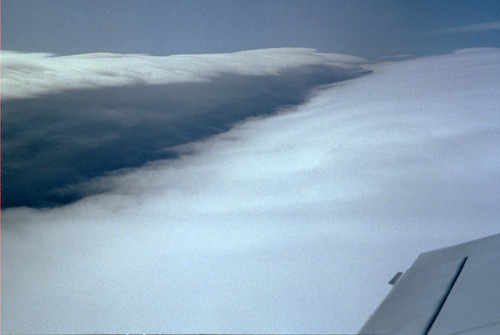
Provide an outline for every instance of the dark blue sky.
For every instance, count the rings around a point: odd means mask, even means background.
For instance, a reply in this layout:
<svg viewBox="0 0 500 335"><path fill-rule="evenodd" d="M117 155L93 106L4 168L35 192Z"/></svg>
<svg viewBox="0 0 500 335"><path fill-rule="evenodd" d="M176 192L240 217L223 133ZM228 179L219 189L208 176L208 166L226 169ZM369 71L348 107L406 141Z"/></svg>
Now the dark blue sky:
<svg viewBox="0 0 500 335"><path fill-rule="evenodd" d="M326 52L344 53L374 59L382 56L402 54L422 55L443 53L462 48L500 46L500 2L496 0L467 1L293 1L135 1L87 0L83 1L63 0L35 1L25 0L2 0L2 49L23 51L50 52L60 54L95 52L144 53L157 55L224 52L273 47L311 47ZM461 31L437 33L441 30L462 27Z"/></svg>

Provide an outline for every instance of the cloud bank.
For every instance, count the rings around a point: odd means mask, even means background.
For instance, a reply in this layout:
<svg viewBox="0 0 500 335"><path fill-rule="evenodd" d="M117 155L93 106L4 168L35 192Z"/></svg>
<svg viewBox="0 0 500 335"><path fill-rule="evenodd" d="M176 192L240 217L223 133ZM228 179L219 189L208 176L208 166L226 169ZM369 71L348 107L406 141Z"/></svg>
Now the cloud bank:
<svg viewBox="0 0 500 335"><path fill-rule="evenodd" d="M323 88L301 105L282 109L278 115L253 117L216 136L174 147L179 159L159 161L92 180L87 186L109 190L101 194L89 196L73 204L51 209L14 208L2 212L2 331L6 333L111 333L115 332L168 333L355 333L390 289L386 283L398 270L405 270L420 252L498 232L500 175L500 123L498 87L500 51L495 49L477 49L375 66L373 74Z"/></svg>
<svg viewBox="0 0 500 335"><path fill-rule="evenodd" d="M301 103L315 87L356 77L367 72L357 64L363 60L348 56L318 53L308 49L272 49L248 51L224 55L197 55L158 57L139 55L99 55L57 56L3 52L2 57L2 112L3 132L2 141L3 207L27 206L36 207L51 207L71 202L105 189L84 187L87 180L120 169L140 166L147 162L177 156L169 148L201 139L227 130L235 123L249 117L271 114L286 105Z"/></svg>
<svg viewBox="0 0 500 335"><path fill-rule="evenodd" d="M2 51L2 99L6 100L40 96L40 95L78 89L92 89L132 85L157 85L207 82L221 74L229 73L234 75L251 76L277 75L284 70L313 65L339 65L345 68L348 64L356 65L366 61L360 58L346 55L319 53L313 49L303 48L277 48L245 51L223 54L155 56L132 54L99 53L62 56L44 53L26 53L10 51Z"/></svg>

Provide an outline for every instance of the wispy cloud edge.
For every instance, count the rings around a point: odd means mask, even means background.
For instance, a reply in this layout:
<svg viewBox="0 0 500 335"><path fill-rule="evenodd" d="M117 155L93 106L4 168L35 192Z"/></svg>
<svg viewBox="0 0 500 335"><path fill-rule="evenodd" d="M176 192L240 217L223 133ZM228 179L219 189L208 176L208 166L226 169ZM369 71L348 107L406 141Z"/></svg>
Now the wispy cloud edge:
<svg viewBox="0 0 500 335"><path fill-rule="evenodd" d="M462 26L452 27L436 30L431 33L435 34L448 34L459 33L480 32L485 31L500 30L500 21L494 21L492 22L484 23Z"/></svg>

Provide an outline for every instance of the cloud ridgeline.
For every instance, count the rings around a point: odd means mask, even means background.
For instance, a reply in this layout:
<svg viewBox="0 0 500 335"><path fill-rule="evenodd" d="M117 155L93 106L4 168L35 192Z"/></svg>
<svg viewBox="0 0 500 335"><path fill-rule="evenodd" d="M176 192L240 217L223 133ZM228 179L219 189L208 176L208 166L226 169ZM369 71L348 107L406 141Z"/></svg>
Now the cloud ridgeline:
<svg viewBox="0 0 500 335"><path fill-rule="evenodd" d="M313 49L301 48L278 48L243 51L226 54L180 55L162 56L155 56L136 54L99 53L61 56L44 53L25 53L6 50L2 52L2 100L27 98L70 90L87 89L133 85L156 85L207 82L222 74L231 74L245 76L279 75L282 71L310 65L328 65L356 69L358 64L366 62L364 59L347 55L319 53Z"/></svg>

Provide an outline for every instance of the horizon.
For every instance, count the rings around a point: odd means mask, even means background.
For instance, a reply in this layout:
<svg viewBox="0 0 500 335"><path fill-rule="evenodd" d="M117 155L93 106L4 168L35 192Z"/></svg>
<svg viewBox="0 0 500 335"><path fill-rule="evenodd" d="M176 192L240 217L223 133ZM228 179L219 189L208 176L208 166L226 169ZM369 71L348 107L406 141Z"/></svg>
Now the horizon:
<svg viewBox="0 0 500 335"><path fill-rule="evenodd" d="M224 1L68 1L60 0L38 1L22 0L14 1L4 0L2 4L2 49L29 52L45 52L61 55L78 54L91 52L142 53L153 55L224 53L247 50L282 47L306 47L329 53L342 53L374 60L389 56L407 55L420 56L448 53L457 49L499 46L500 19L498 14L499 6L497 1L411 1L403 2L391 0L375 1L362 0L348 1L252 1L246 2Z"/></svg>

